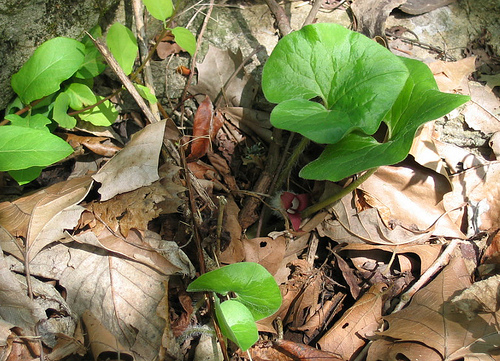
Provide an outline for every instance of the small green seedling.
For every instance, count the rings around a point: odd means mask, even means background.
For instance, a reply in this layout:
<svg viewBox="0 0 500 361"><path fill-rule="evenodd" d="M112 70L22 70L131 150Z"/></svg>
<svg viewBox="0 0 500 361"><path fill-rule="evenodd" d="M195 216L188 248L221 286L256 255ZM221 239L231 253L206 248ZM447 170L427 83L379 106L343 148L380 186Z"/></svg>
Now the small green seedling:
<svg viewBox="0 0 500 361"><path fill-rule="evenodd" d="M11 121L9 125L0 127L0 171L7 171L20 184L25 184L38 177L43 168L65 158L73 152L72 147L60 138L52 133L57 126L68 129L75 128L78 119L96 126L110 126L116 120L118 112L110 101L92 92L94 79L106 68L101 55L90 38L86 35L81 42L73 39L58 37L47 41L40 45L29 59L11 79L11 86L18 96L7 109L5 119ZM126 75L131 74L138 52L137 42L131 30L116 22L110 27L106 39L107 45ZM172 0L149 0L144 2L154 17L164 21L173 15ZM195 37L185 28L178 27L171 30L180 46L193 55L196 45ZM140 95L151 102L158 102L155 96L145 87L139 84L135 84ZM101 29L97 26L89 32L94 39L102 36Z"/></svg>
<svg viewBox="0 0 500 361"><path fill-rule="evenodd" d="M280 290L273 276L262 266L256 263L248 262L243 262L225 266L202 275L188 286L187 291L192 292L214 292L226 297L230 292L237 297L220 302L215 294L215 311L218 324L224 336L233 341L244 351L251 347L258 339L258 332L255 322L271 315L277 311L281 305L282 300Z"/></svg>
<svg viewBox="0 0 500 361"><path fill-rule="evenodd" d="M301 177L308 179L337 181L362 171L400 162L408 155L415 133L421 125L444 115L468 101L469 97L463 95L443 93L439 91L432 73L426 65L419 61L396 56L382 46L362 35L335 24L320 23L307 26L284 37L276 46L264 67L262 85L265 96L271 102L278 104L271 113L271 122L276 127L296 132L315 142L326 144L326 148L318 158L305 166L300 172ZM384 122L386 127L385 139L377 139L373 136Z"/></svg>

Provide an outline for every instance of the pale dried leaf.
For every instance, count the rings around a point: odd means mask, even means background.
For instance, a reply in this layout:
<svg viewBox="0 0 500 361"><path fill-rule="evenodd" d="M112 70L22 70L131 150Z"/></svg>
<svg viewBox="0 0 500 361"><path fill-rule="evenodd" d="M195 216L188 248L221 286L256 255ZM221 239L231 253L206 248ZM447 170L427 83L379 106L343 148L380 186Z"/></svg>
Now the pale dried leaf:
<svg viewBox="0 0 500 361"><path fill-rule="evenodd" d="M386 224L400 224L411 230L427 231L432 235L461 238L465 237L448 216L442 203L443 196L451 190L449 182L446 178L432 171L417 167L399 166L383 166L378 169L360 188L382 201L391 211L392 220L386 220Z"/></svg>
<svg viewBox="0 0 500 361"><path fill-rule="evenodd" d="M385 38L385 25L387 18L392 11L394 9L407 1L405 0L356 0L351 6L352 11L357 21L357 28L356 30L371 38L373 38L377 36Z"/></svg>
<svg viewBox="0 0 500 361"><path fill-rule="evenodd" d="M484 133L489 134L500 131L500 100L493 92L488 92L484 86L477 82L470 81L468 84L468 92L471 97L471 101L466 106L462 113L464 116L465 122L473 129L481 131Z"/></svg>
<svg viewBox="0 0 500 361"><path fill-rule="evenodd" d="M469 319L474 318L479 313L494 313L498 311L499 307L498 302L500 298L500 275L494 275L487 279L476 282L470 287L462 291L459 295L455 296L452 300L456 307L466 314Z"/></svg>
<svg viewBox="0 0 500 361"><path fill-rule="evenodd" d="M464 314L458 312L449 299L459 291L471 286L470 275L462 257L453 257L448 265L433 281L416 293L408 307L400 311L385 317L389 324L389 329L379 334L382 339L393 342L392 349L398 348L401 354L405 356L405 349L398 346L401 342L417 342L438 351L443 359L455 360L470 354L490 354L496 347L500 338L493 315L481 315L469 321Z"/></svg>
<svg viewBox="0 0 500 361"><path fill-rule="evenodd" d="M8 322L0 318L0 347L5 347L7 344L7 339L12 333L11 329L17 326Z"/></svg>
<svg viewBox="0 0 500 361"><path fill-rule="evenodd" d="M156 309L164 294L162 283L166 278L161 274L142 264L113 256L109 252L94 247L75 245L68 249L70 258L67 262L67 266L60 276L60 283L67 291L67 301L73 311L80 315L89 310L116 338L117 342L132 353L136 360L152 360L156 357L161 341L164 323L156 314Z"/></svg>
<svg viewBox="0 0 500 361"><path fill-rule="evenodd" d="M445 92L451 92L461 87L468 76L476 70L475 64L476 56L465 58L455 62L446 62L441 60L435 61L429 64L429 67L433 73L440 91Z"/></svg>
<svg viewBox="0 0 500 361"><path fill-rule="evenodd" d="M53 218L66 208L80 202L87 195L93 180L89 177L73 179L55 184L30 195L11 202L0 203L0 224L10 235L5 232L0 233L1 248L6 252L11 254L22 260L24 256L22 251L16 246L11 236L25 238L30 255L27 259L32 259L38 251L51 242L56 240L64 229L72 229L75 225L73 220L67 217L72 211L58 217L50 226L58 228L50 230L46 227ZM48 231L44 235L39 244L37 239L44 228Z"/></svg>
<svg viewBox="0 0 500 361"><path fill-rule="evenodd" d="M207 94L214 102L220 96L226 106L244 107L251 108L257 89L257 84L251 75L246 73L242 70L227 86L223 94L221 92L234 72L244 60L240 49L235 55L229 50L222 50L210 45L207 53L202 63L197 63L198 75L198 85L188 87L189 92L193 94Z"/></svg>
<svg viewBox="0 0 500 361"><path fill-rule="evenodd" d="M464 224L464 215L468 215L468 234L472 235L484 230L492 229L500 227L500 221L498 217L500 210L500 161L494 161L480 166L469 169L463 172L450 177L453 187L453 191L444 196L444 206L449 211L460 207L467 201L467 214L464 207L453 212L458 224Z"/></svg>
<svg viewBox="0 0 500 361"><path fill-rule="evenodd" d="M428 239L431 234L424 232L415 232L396 226L392 229L388 228L381 219L377 209L373 208L358 212L352 201L352 194L344 197L329 209L334 215L334 217L328 217L316 228L321 237L325 236L340 243L366 243L391 245L392 244L421 243Z"/></svg>
<svg viewBox="0 0 500 361"><path fill-rule="evenodd" d="M107 163L93 176L94 180L101 183L101 187L99 191L102 201L107 200L118 194L134 190L140 187L149 185L159 179L158 168L159 155L163 141L163 137L165 126L165 122L161 121L156 123L150 124L133 136L130 142Z"/></svg>
<svg viewBox="0 0 500 361"><path fill-rule="evenodd" d="M370 336L373 332L377 330L382 319L383 291L387 286L384 284L376 284L369 289L352 307L348 309L332 328L328 330L318 342L322 350L332 352L341 356L343 359L348 360L362 348L366 342L366 336Z"/></svg>
<svg viewBox="0 0 500 361"><path fill-rule="evenodd" d="M370 346L366 361L401 361L402 350L404 351L404 355L410 360L417 360L421 359L427 361L443 361L441 355L437 352L430 348L415 342L400 342L396 343L384 340L385 339L380 339L373 342Z"/></svg>
<svg viewBox="0 0 500 361"><path fill-rule="evenodd" d="M346 246L342 247L342 251L347 253L348 257L352 260L354 266L358 269L363 269L363 265L366 259L370 259L370 254L375 250L387 252L388 259L389 261L393 252L399 255L409 253L417 255L420 261L418 265L420 269L420 274L422 274L432 265L439 255L442 249L442 245L414 245L410 244L402 245L395 245L391 246L383 245L355 244L351 244ZM365 255L365 257L360 257L361 253ZM402 272L405 270L399 270Z"/></svg>
<svg viewBox="0 0 500 361"><path fill-rule="evenodd" d="M439 152L438 146L436 145L437 139L437 133L435 135L434 122L428 122L418 129L417 133L414 138L409 154L413 155L416 162L446 177L448 176L447 170L444 162Z"/></svg>
<svg viewBox="0 0 500 361"><path fill-rule="evenodd" d="M27 333L32 332L36 322L46 317L43 310L30 299L26 293L26 289L16 277L14 273L10 269L2 254L0 252L0 318L13 325L21 328Z"/></svg>
<svg viewBox="0 0 500 361"><path fill-rule="evenodd" d="M244 240L243 245L245 252L245 262L255 262L260 264L266 268L273 275L278 271L285 256L286 248L286 242L285 237L281 236L273 240L271 237L263 237Z"/></svg>

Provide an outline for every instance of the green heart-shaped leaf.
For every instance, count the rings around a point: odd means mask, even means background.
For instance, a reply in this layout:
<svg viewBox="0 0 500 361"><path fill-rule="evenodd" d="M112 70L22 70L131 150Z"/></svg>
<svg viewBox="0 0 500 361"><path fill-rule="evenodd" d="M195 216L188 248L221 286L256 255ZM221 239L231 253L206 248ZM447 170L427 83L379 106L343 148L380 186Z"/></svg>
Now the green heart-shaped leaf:
<svg viewBox="0 0 500 361"><path fill-rule="evenodd" d="M321 143L334 144L351 132L357 130L367 134L373 134L378 128L382 120L396 100L408 77L408 70L400 59L382 46L362 35L351 31L339 25L327 23L309 25L284 37L276 46L264 67L262 85L265 96L270 102L280 103L271 113L271 121L274 126L299 133L314 141ZM320 100L320 105L314 100Z"/></svg>
<svg viewBox="0 0 500 361"><path fill-rule="evenodd" d="M273 276L262 266L256 263L250 262L242 262L225 266L202 275L191 283L186 290L191 292L204 291L210 291L225 295L229 292L235 293L237 297L234 299L245 305L250 311L256 321L269 316L278 310L281 305L281 292Z"/></svg>
<svg viewBox="0 0 500 361"><path fill-rule="evenodd" d="M252 314L248 308L240 302L233 300L227 300L221 303L215 295L215 311L219 326L223 334L238 345L242 351L245 351L253 345L258 339L258 331Z"/></svg>
<svg viewBox="0 0 500 361"><path fill-rule="evenodd" d="M300 172L300 176L309 179L337 181L358 172L382 165L394 164L403 160L407 155L411 147L416 132L422 124L440 117L468 101L470 97L457 94L444 93L439 91L432 73L428 67L422 62L406 58L400 58L410 71L410 76L394 105L384 120L388 128L388 140L384 143L377 142L373 137L356 132L350 134L336 144L328 145L318 159L305 166Z"/></svg>
<svg viewBox="0 0 500 361"><path fill-rule="evenodd" d="M109 29L106 38L106 42L112 54L126 75L129 75L132 71L134 63L138 53L138 47L136 38L130 29L119 23L114 23Z"/></svg>
<svg viewBox="0 0 500 361"><path fill-rule="evenodd" d="M183 49L188 52L192 57L196 49L196 39L192 33L188 29L181 27L176 27L170 30L175 38L175 42Z"/></svg>
<svg viewBox="0 0 500 361"><path fill-rule="evenodd" d="M17 93L24 104L28 104L33 101L53 93L59 90L61 82L70 78L80 67L84 60L84 45L76 40L62 37L57 37L45 42L36 49L34 53L16 74L12 75L11 82L13 90Z"/></svg>

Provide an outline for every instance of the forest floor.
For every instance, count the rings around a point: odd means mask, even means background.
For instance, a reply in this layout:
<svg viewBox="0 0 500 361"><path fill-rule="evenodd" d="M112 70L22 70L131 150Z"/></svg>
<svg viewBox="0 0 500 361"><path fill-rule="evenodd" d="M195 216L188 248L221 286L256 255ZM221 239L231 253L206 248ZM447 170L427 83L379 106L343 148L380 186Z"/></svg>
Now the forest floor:
<svg viewBox="0 0 500 361"><path fill-rule="evenodd" d="M294 165L286 167L293 151L300 143L300 135L273 129L269 119L273 106L266 101L260 87L262 67L278 41L287 16L293 29L299 29L313 7L306 1L286 2L284 19L276 20L266 3L248 1L225 2L214 7L196 2L178 17L200 32L199 54L194 64L170 38L161 41L151 65L164 121L149 124L129 97L121 94L112 100L121 108L119 119L107 129L77 129L64 136L76 151L71 158L45 169L38 179L22 187L4 175L0 208L0 273L0 317L9 312L9 323L0 319L0 360L32 360L44 355L50 360L249 360L499 360L500 225L500 99L500 46L493 30L500 12L489 4L476 13L468 1L455 2L420 15L409 15L396 8L405 1L384 2L324 0L312 19L354 27L387 46L395 54L427 62L441 91L471 96L470 101L444 117L425 124L416 135L409 157L395 165L380 167L370 178L335 204L302 218L300 212L344 188L356 177L337 182L304 180L297 175L300 169L319 155L324 146L309 145ZM255 262L265 267L280 287L283 303L275 314L257 322L259 341L245 353L215 334L213 313L202 294L185 291L193 278L218 267L241 262ZM100 90L116 90L122 86L108 71L99 82ZM36 325L44 346L28 331Z"/></svg>

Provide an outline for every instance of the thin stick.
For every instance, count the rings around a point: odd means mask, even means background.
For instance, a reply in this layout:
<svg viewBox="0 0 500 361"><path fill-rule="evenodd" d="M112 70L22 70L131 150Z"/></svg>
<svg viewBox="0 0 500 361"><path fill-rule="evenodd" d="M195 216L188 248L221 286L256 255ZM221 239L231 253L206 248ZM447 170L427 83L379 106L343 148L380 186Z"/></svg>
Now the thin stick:
<svg viewBox="0 0 500 361"><path fill-rule="evenodd" d="M410 287L405 293L400 296L400 301L395 308L392 313L400 311L410 300L417 291L421 288L442 268L448 264L450 256L457 246L462 240L457 239L453 239L446 248L443 252L438 258L424 273L417 282Z"/></svg>
<svg viewBox="0 0 500 361"><path fill-rule="evenodd" d="M273 14L276 19L277 23L277 25L280 31L282 36L284 36L292 32L292 29L290 25L290 20L286 14L283 8L274 0L265 0L269 8Z"/></svg>
<svg viewBox="0 0 500 361"><path fill-rule="evenodd" d="M151 94L155 95L155 91L153 81L151 67L150 62L146 60L149 54L148 49L146 42L146 34L144 22L144 14L142 2L141 0L133 0L132 3L134 13L137 36L137 40L138 44L141 63L144 64L143 73L144 85L148 87L151 93ZM156 103L150 102L150 108L153 114L158 115L158 107Z"/></svg>
<svg viewBox="0 0 500 361"><path fill-rule="evenodd" d="M135 88L133 84L124 72L105 44L99 39L95 39L91 34L87 33L87 34L94 43L105 59L111 68L119 78L122 83L132 96L139 106L143 112L150 123L154 123L158 121L149 108L145 103L144 99L143 99Z"/></svg>
<svg viewBox="0 0 500 361"><path fill-rule="evenodd" d="M303 26L305 26L313 23L314 20L323 2L323 0L315 0L313 5L303 24Z"/></svg>

